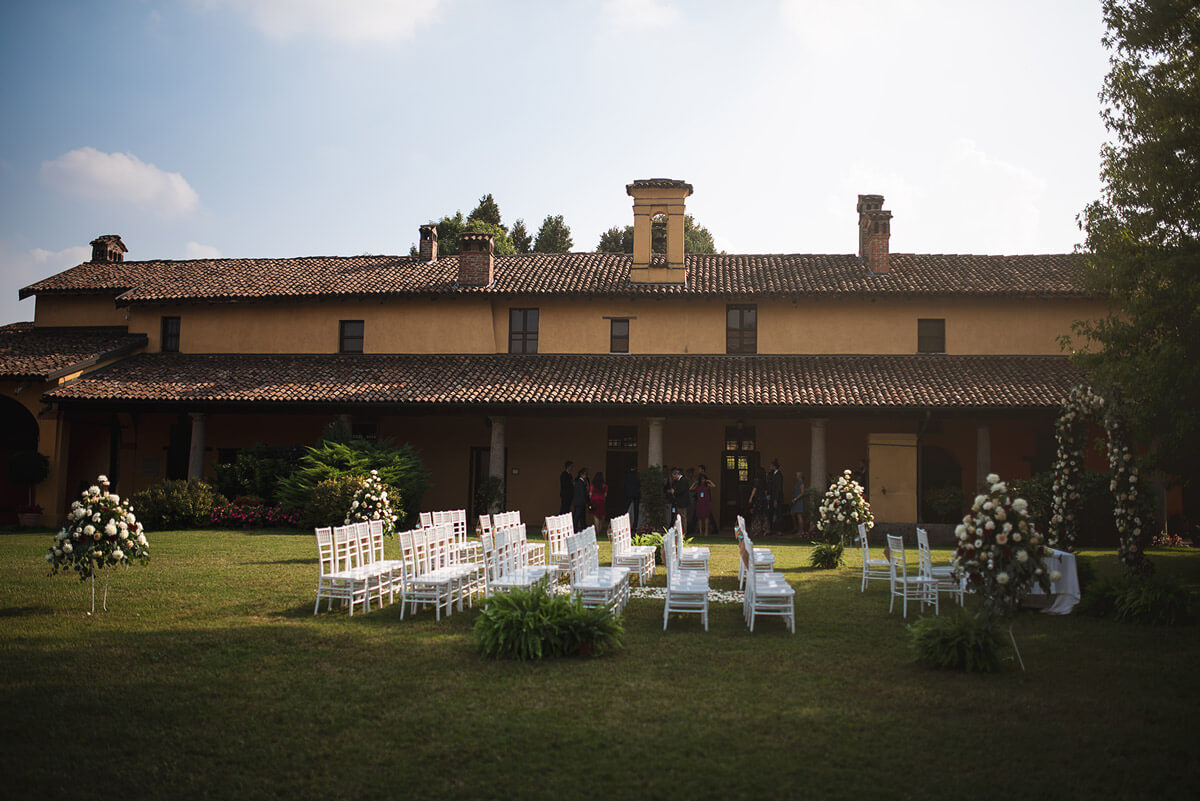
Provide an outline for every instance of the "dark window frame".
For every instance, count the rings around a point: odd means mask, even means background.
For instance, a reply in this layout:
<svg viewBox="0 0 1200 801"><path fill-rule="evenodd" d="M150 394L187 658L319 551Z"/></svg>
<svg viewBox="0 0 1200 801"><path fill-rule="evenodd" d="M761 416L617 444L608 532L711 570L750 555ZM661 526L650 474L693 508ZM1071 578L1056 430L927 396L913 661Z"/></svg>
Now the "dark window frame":
<svg viewBox="0 0 1200 801"><path fill-rule="evenodd" d="M630 318L610 318L610 353L617 354L628 354L630 343ZM619 325L624 325L624 331L623 335L618 333L617 329Z"/></svg>
<svg viewBox="0 0 1200 801"><path fill-rule="evenodd" d="M726 354L757 354L757 304L726 304ZM736 322L731 322L731 317L736 314Z"/></svg>
<svg viewBox="0 0 1200 801"><path fill-rule="evenodd" d="M538 354L538 342L540 319L539 309L535 307L515 307L509 309L509 340L508 353L513 354Z"/></svg>
<svg viewBox="0 0 1200 801"><path fill-rule="evenodd" d="M945 318L919 318L917 322L917 353L946 353Z"/></svg>
<svg viewBox="0 0 1200 801"><path fill-rule="evenodd" d="M160 351L166 353L176 353L180 352L181 327L181 318L177 316L164 316L161 318L160 339Z"/></svg>
<svg viewBox="0 0 1200 801"><path fill-rule="evenodd" d="M365 320L339 320L339 354L359 354L364 353L365 333ZM357 326L357 334L353 330L353 326Z"/></svg>

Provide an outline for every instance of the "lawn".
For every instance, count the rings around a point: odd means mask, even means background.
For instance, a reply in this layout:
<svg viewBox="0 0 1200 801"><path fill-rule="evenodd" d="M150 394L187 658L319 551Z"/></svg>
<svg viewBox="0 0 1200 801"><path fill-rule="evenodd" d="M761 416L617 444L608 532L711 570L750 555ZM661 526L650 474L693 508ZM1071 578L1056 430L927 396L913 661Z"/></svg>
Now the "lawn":
<svg viewBox="0 0 1200 801"><path fill-rule="evenodd" d="M695 616L675 619L663 634L661 601L634 599L626 610L625 648L610 657L529 664L484 661L473 648L471 611L436 623L428 610L401 621L398 606L348 618L344 611L312 615L316 570L312 537L228 532L151 533L152 563L114 573L107 612L88 617L88 587L72 576L49 576L43 557L50 535L0 534L0 676L4 764L0 796L14 798L725 798L1196 798L1200 793L1195 718L1200 708L1195 672L1200 660L1200 630L1128 626L1104 620L1025 613L1015 625L1028 673L1010 663L1001 674L977 676L928 671L911 663L900 612L889 615L884 584L861 593L855 568L817 572L806 567L808 547L789 541L766 541L797 589L798 633L790 636L779 619L766 618L748 634L738 605L714 606L708 634ZM1152 555L1157 566L1200 592L1200 553L1166 550ZM736 549L729 539L714 539L713 587L735 589ZM1092 551L1101 572L1117 571L1115 552Z"/></svg>

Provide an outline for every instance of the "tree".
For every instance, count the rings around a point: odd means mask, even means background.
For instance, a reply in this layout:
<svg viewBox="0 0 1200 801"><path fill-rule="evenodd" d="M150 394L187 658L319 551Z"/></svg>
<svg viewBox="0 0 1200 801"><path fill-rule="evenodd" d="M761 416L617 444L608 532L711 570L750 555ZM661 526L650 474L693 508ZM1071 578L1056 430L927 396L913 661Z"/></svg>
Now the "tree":
<svg viewBox="0 0 1200 801"><path fill-rule="evenodd" d="M494 238L494 252L498 255L512 255L515 251L508 234L503 227L480 219L464 218L461 211L457 211L454 216L445 216L437 222L439 255L453 255L460 252L459 240L462 234L470 232L492 234Z"/></svg>
<svg viewBox="0 0 1200 801"><path fill-rule="evenodd" d="M510 234L510 238L516 253L523 254L527 254L531 252L532 248L532 238L525 226L523 219L517 219L513 225Z"/></svg>
<svg viewBox="0 0 1200 801"><path fill-rule="evenodd" d="M701 254L712 254L716 252L712 235L707 228L696 224L692 215L684 215L684 253ZM633 226L626 226L622 229L615 227L609 229L602 234L595 252L620 253L633 253ZM651 249L653 253L666 253L666 223L656 222L652 228L652 236Z"/></svg>
<svg viewBox="0 0 1200 801"><path fill-rule="evenodd" d="M565 223L562 215L547 215L538 232L534 244L534 251L541 253L569 253L573 245L570 229Z"/></svg>
<svg viewBox="0 0 1200 801"><path fill-rule="evenodd" d="M498 205L490 192L480 199L479 203L469 216L467 221L477 221L503 228L500 211Z"/></svg>
<svg viewBox="0 0 1200 801"><path fill-rule="evenodd" d="M1200 462L1194 456L1200 436L1200 322L1200 40L1200 7L1192 0L1105 0L1103 7L1111 68L1101 90L1102 118L1115 140L1102 148L1102 198L1088 206L1080 217L1087 256L1086 285L1109 300L1109 315L1103 319L1076 322L1073 333L1092 342L1089 351L1075 354L1107 396L1118 397L1138 438L1150 447L1146 462L1184 481L1186 502L1200 487Z"/></svg>

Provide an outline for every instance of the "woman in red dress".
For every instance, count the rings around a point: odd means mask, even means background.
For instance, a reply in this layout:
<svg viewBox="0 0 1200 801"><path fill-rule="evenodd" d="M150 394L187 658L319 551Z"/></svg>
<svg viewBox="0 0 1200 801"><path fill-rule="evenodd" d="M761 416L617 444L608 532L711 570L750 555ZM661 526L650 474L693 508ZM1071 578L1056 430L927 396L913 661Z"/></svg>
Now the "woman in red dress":
<svg viewBox="0 0 1200 801"><path fill-rule="evenodd" d="M597 537L603 536L605 532L606 520L606 502L608 487L604 482L603 473L598 471L595 475L591 488L590 503L594 518L594 525Z"/></svg>

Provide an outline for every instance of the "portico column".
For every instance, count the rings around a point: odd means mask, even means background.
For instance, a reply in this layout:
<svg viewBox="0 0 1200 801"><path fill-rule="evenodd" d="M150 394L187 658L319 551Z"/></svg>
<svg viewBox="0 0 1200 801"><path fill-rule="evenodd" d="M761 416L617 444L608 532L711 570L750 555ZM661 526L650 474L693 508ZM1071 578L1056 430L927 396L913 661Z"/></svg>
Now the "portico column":
<svg viewBox="0 0 1200 801"><path fill-rule="evenodd" d="M991 472L990 428L986 424L977 426L976 480L976 488L987 486L986 477Z"/></svg>
<svg viewBox="0 0 1200 801"><path fill-rule="evenodd" d="M663 461L663 427L665 418L657 417L648 418L648 429L647 466L657 465L664 466Z"/></svg>
<svg viewBox="0 0 1200 801"><path fill-rule="evenodd" d="M809 486L823 492L827 489L826 484L827 469L826 456L826 436L828 420L823 418L810 419L811 433L811 450Z"/></svg>
<svg viewBox="0 0 1200 801"><path fill-rule="evenodd" d="M205 413L194 412L189 414L192 421L192 425L188 469L188 479L203 479L205 441Z"/></svg>
<svg viewBox="0 0 1200 801"><path fill-rule="evenodd" d="M506 417L493 415L490 419L491 425L491 441L489 455L489 477L498 479L500 483L500 493L498 497L503 497L505 481L505 456L506 438L505 433ZM492 513L500 511L499 507L491 509Z"/></svg>

